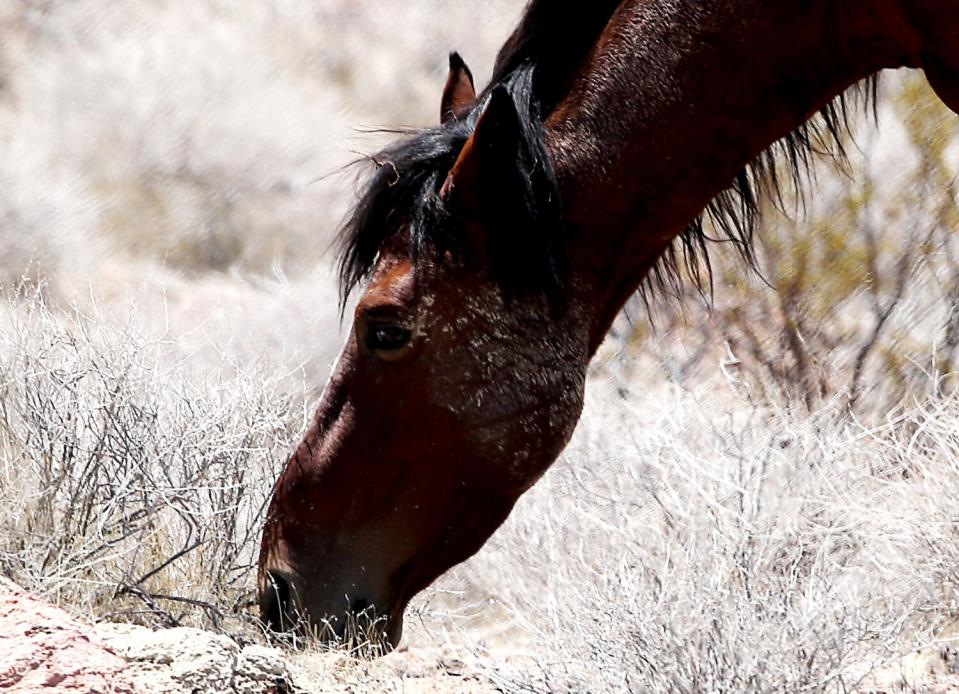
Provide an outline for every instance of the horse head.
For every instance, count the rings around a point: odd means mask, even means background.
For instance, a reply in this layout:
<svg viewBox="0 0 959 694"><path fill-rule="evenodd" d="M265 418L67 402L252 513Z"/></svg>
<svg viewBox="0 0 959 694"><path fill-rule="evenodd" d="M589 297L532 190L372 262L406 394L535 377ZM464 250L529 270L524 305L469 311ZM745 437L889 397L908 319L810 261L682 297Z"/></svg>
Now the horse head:
<svg viewBox="0 0 959 694"><path fill-rule="evenodd" d="M259 585L262 619L275 629L300 629L327 640L341 638L350 623L383 635L391 647L399 641L404 610L411 597L452 566L473 554L505 519L519 496L539 478L566 444L580 414L590 344L576 298L565 283L557 231L561 220L555 185L536 122L528 74L477 99L466 66L454 55L440 108L444 123L376 156L378 167L344 231L343 279L346 289L366 283L353 313L351 329L312 423L276 483L261 546Z"/></svg>

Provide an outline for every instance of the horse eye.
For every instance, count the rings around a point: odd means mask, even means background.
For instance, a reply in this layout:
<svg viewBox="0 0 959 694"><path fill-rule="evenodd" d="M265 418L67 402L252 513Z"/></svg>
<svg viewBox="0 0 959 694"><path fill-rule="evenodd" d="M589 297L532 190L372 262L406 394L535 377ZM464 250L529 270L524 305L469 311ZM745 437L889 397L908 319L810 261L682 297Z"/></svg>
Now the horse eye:
<svg viewBox="0 0 959 694"><path fill-rule="evenodd" d="M367 328L365 340L366 347L372 351L394 351L403 348L411 340L411 330L395 325L384 323L370 323Z"/></svg>

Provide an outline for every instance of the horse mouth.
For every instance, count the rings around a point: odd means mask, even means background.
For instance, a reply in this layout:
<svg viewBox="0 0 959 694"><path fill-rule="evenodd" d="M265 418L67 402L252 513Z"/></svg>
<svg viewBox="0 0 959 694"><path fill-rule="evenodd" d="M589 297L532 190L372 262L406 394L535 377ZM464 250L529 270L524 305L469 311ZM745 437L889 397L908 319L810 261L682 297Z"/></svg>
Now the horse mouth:
<svg viewBox="0 0 959 694"><path fill-rule="evenodd" d="M354 598L342 612L316 617L320 610L311 611L302 607L294 585L283 573L268 571L265 578L266 584L260 595L260 620L270 639L282 645L300 649L308 644L335 649L345 648L355 655L365 655L371 657L387 654L398 644L401 631L402 613L398 618L379 611L366 598Z"/></svg>

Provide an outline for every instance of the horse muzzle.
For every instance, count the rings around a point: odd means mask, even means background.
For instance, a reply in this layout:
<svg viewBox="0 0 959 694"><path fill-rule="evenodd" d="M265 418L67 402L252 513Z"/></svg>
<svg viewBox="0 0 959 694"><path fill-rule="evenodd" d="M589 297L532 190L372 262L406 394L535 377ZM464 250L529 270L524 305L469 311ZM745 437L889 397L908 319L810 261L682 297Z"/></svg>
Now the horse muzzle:
<svg viewBox="0 0 959 694"><path fill-rule="evenodd" d="M260 620L273 636L294 646L307 642L332 647L346 647L353 651L363 651L375 655L384 654L394 649L401 639L403 610L397 609L381 600L376 602L362 594L341 596L342 608L321 607L303 587L303 581L288 572L277 570L265 570L259 592Z"/></svg>

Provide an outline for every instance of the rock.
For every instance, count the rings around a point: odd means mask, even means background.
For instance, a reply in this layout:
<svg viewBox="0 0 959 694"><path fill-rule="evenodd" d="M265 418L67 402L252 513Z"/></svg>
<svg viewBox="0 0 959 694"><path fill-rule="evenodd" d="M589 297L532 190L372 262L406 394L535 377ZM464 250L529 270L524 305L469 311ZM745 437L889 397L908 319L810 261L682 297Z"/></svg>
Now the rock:
<svg viewBox="0 0 959 694"><path fill-rule="evenodd" d="M18 586L0 577L0 691L76 694L171 694L175 692L261 694L297 691L289 665L277 649L253 645L242 648L229 637L190 628L156 630L128 624L85 624L59 609L30 595Z"/></svg>
<svg viewBox="0 0 959 694"><path fill-rule="evenodd" d="M12 692L57 692L83 694L132 694L137 691L126 675L127 666L124 660L110 650L89 626L83 624L63 611L31 596L18 586L0 577L0 690Z"/></svg>
<svg viewBox="0 0 959 694"><path fill-rule="evenodd" d="M135 625L106 623L90 625L32 596L0 577L0 691L69 694L152 694L195 693L280 694L309 691L336 692L402 692L409 694L493 694L503 689L490 680L485 658L452 649L438 648L401 649L376 661L355 660L344 653L303 652L292 655L294 665L279 649L256 645L242 647L229 637L192 628L154 629ZM506 667L507 659L498 658L498 668Z"/></svg>
<svg viewBox="0 0 959 694"><path fill-rule="evenodd" d="M141 690L162 694L187 691L199 693L235 692L242 694L294 691L293 676L280 650L254 645L242 648L229 637L186 627L156 630L128 624L101 624L96 627L99 637L129 662L129 675Z"/></svg>

